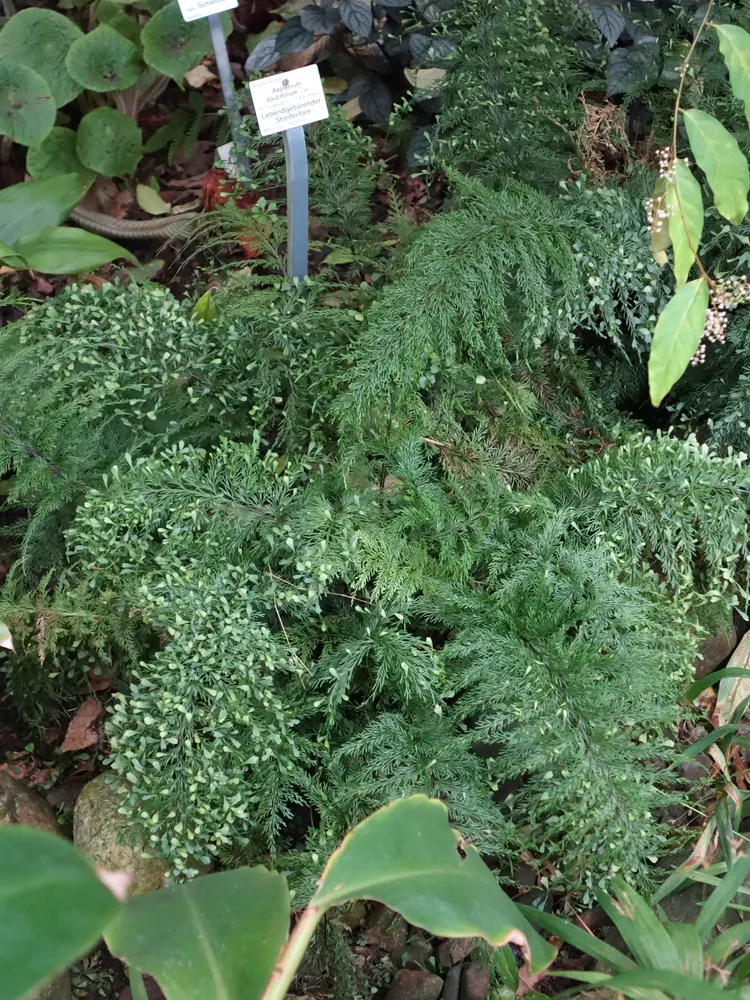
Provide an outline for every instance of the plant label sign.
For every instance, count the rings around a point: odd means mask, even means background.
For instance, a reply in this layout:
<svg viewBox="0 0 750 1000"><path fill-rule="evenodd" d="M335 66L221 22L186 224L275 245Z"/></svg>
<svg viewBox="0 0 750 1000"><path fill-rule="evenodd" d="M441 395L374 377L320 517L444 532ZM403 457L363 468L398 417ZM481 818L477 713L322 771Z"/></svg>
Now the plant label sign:
<svg viewBox="0 0 750 1000"><path fill-rule="evenodd" d="M181 13L185 22L189 22L238 7L238 0L178 0Z"/></svg>
<svg viewBox="0 0 750 1000"><path fill-rule="evenodd" d="M265 136L281 132L328 118L329 114L317 64L251 81L249 85L261 135Z"/></svg>

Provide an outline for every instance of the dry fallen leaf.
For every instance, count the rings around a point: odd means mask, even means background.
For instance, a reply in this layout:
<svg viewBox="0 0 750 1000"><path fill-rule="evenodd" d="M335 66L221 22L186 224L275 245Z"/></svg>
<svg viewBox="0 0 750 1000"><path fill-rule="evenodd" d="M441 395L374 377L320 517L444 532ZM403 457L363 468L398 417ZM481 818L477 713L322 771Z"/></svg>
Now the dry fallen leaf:
<svg viewBox="0 0 750 1000"><path fill-rule="evenodd" d="M209 69L204 63L200 63L184 75L184 82L194 89L199 89L212 80L218 79L216 74Z"/></svg>
<svg viewBox="0 0 750 1000"><path fill-rule="evenodd" d="M360 97L355 97L345 103L341 106L347 120L352 121L361 113Z"/></svg>
<svg viewBox="0 0 750 1000"><path fill-rule="evenodd" d="M94 745L98 742L101 727L97 724L104 711L103 705L94 697L90 695L77 710L68 727L64 741L60 748L63 753L81 750Z"/></svg>
<svg viewBox="0 0 750 1000"><path fill-rule="evenodd" d="M11 634L9 628L4 622L0 622L0 647L11 651L15 651Z"/></svg>
<svg viewBox="0 0 750 1000"><path fill-rule="evenodd" d="M407 69L404 70L404 74L414 88L421 90L429 90L433 89L439 85L447 73L446 69L439 68Z"/></svg>
<svg viewBox="0 0 750 1000"><path fill-rule="evenodd" d="M747 633L743 638L732 655L727 665L730 668L747 669L749 678L726 678L721 681L718 690L716 710L720 726L729 722L733 713L743 700L750 695L750 633Z"/></svg>

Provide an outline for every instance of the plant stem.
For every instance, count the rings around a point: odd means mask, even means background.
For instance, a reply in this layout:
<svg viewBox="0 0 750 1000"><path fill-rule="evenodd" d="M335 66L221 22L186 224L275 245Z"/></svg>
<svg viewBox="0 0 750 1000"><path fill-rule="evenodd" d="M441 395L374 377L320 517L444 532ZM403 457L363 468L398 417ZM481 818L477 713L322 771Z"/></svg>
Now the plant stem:
<svg viewBox="0 0 750 1000"><path fill-rule="evenodd" d="M672 161L677 160L677 155L679 114L681 110L681 100L690 63L698 42L709 21L710 16L715 0L709 0L707 7L700 25L695 34L689 50L681 66L680 73L680 80L675 101L672 144ZM712 283L711 279L705 269L699 256L697 248L693 246L681 200L679 189L675 184L675 192L682 222L688 243L695 257L695 261L702 277Z"/></svg>
<svg viewBox="0 0 750 1000"><path fill-rule="evenodd" d="M308 945L325 911L319 907L309 906L303 913L280 956L263 994L261 1000L283 1000L295 974L303 958Z"/></svg>

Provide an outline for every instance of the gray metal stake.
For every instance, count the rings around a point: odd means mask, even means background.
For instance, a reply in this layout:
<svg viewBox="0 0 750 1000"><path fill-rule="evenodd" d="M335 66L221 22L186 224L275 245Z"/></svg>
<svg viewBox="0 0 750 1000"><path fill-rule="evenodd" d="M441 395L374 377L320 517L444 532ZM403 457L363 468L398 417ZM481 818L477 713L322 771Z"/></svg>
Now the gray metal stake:
<svg viewBox="0 0 750 1000"><path fill-rule="evenodd" d="M236 153L240 154L240 135L241 117L236 95L221 18L219 14L212 14L207 17L218 71L223 92L225 107L229 115L230 125L233 140L237 146Z"/></svg>
<svg viewBox="0 0 750 1000"><path fill-rule="evenodd" d="M301 125L283 131L283 137L286 160L288 238L287 255L287 273L290 278L304 279L308 272L308 235L309 227L308 164L304 130Z"/></svg>

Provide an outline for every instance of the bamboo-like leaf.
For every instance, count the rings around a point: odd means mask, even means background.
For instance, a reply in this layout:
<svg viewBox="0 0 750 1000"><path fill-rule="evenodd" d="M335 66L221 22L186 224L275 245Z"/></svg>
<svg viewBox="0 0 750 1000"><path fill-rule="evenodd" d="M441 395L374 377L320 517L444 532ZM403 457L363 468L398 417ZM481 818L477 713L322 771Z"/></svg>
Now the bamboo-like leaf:
<svg viewBox="0 0 750 1000"><path fill-rule="evenodd" d="M750 187L750 171L747 161L735 139L714 116L698 110L690 110L683 113L692 151L697 164L704 172L713 193L715 205L720 214L736 224L740 224L748 211L748 191Z"/></svg>
<svg viewBox="0 0 750 1000"><path fill-rule="evenodd" d="M743 668L731 668L727 667L712 673L694 682L688 689L685 694L685 698L688 702L692 702L704 691L718 683L726 677L732 677L743 678L747 675L747 670Z"/></svg>
<svg viewBox="0 0 750 1000"><path fill-rule="evenodd" d="M522 913L533 923L539 926L585 954L589 955L615 972L623 972L636 968L635 963L617 949L567 920L523 904L517 904Z"/></svg>
<svg viewBox="0 0 750 1000"><path fill-rule="evenodd" d="M731 87L735 97L743 102L745 106L746 116L750 123L750 34L743 29L734 25L723 24L715 26L719 39L719 47L728 69Z"/></svg>
<svg viewBox="0 0 750 1000"><path fill-rule="evenodd" d="M608 981L606 985L608 989L619 992L634 1000L643 1000L647 995L646 990L659 990L679 1000L727 1000L727 994L722 988L700 980L687 977L677 972L654 969L642 970L638 969L614 978Z"/></svg>
<svg viewBox="0 0 750 1000"><path fill-rule="evenodd" d="M730 928L716 937L705 949L705 956L720 967L724 966L734 952L750 942L750 922L746 921Z"/></svg>
<svg viewBox="0 0 750 1000"><path fill-rule="evenodd" d="M709 295L708 283L703 279L697 279L682 287L666 306L659 317L652 342L648 368L650 392L653 405L658 406L686 369L697 349L705 326Z"/></svg>
<svg viewBox="0 0 750 1000"><path fill-rule="evenodd" d="M667 922L665 928L677 951L680 964L680 971L686 976L697 979L701 979L703 975L703 950L700 938L694 926L689 924Z"/></svg>
<svg viewBox="0 0 750 1000"><path fill-rule="evenodd" d="M442 802L415 795L386 805L354 828L328 862L311 906L325 909L361 898L374 899L402 914L408 922L443 937L481 936L495 948L512 942L520 947L532 972L543 970L555 956L555 950L537 934L513 902L505 895L473 846L460 843L460 835L447 823L448 809Z"/></svg>
<svg viewBox="0 0 750 1000"><path fill-rule="evenodd" d="M650 968L680 970L680 962L678 952L671 938L646 901L630 886L621 879L613 879L613 885L617 894L615 901L604 892L596 892L598 901L615 925L639 965Z"/></svg>
<svg viewBox="0 0 750 1000"><path fill-rule="evenodd" d="M676 287L679 291L686 282L698 251L704 223L704 210L700 185L687 165L682 159L675 162L675 174L673 182L667 186L666 202L669 213L669 235L673 246Z"/></svg>
<svg viewBox="0 0 750 1000"><path fill-rule="evenodd" d="M696 920L695 927L702 941L708 937L740 888L743 884L745 878L750 871L750 855L746 855L735 863L725 876L706 902Z"/></svg>

